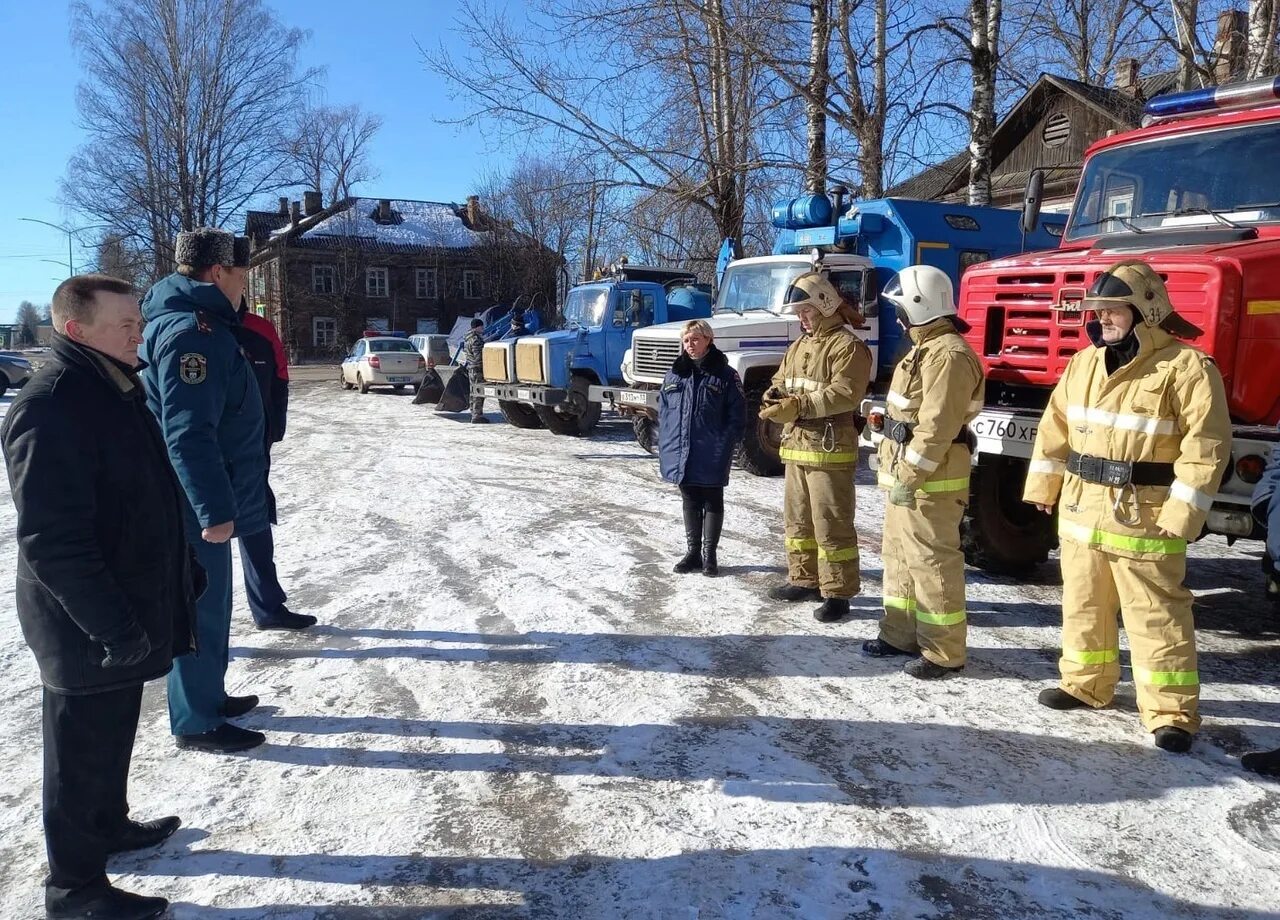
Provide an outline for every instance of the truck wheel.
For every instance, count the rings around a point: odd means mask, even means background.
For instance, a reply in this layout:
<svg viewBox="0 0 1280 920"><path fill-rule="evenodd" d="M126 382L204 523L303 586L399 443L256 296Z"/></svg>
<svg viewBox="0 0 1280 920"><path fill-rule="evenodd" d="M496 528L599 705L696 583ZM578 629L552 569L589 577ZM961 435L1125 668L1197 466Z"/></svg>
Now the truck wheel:
<svg viewBox="0 0 1280 920"><path fill-rule="evenodd" d="M1021 500L1028 464L1020 458L983 455L972 469L970 503L961 529L963 549L967 563L993 574L1021 576L1048 559L1049 553L1058 545L1053 518Z"/></svg>
<svg viewBox="0 0 1280 920"><path fill-rule="evenodd" d="M747 425L738 455L742 468L750 474L758 476L777 476L783 474L784 466L779 456L782 426L758 418L763 396L769 385L767 381L750 387L745 390Z"/></svg>
<svg viewBox="0 0 1280 920"><path fill-rule="evenodd" d="M633 430L637 444L651 455L656 455L658 451L658 424L656 420L642 414L638 414L632 418Z"/></svg>
<svg viewBox="0 0 1280 920"><path fill-rule="evenodd" d="M568 397L562 407L536 406L538 416L549 430L561 435L580 436L588 434L597 426L601 415L602 407L600 403L591 402L588 398L589 383L585 377L575 376L570 384Z"/></svg>
<svg viewBox="0 0 1280 920"><path fill-rule="evenodd" d="M524 429L539 429L543 427L543 423L533 406L513 401L499 400L498 403L500 411L506 421L514 427Z"/></svg>

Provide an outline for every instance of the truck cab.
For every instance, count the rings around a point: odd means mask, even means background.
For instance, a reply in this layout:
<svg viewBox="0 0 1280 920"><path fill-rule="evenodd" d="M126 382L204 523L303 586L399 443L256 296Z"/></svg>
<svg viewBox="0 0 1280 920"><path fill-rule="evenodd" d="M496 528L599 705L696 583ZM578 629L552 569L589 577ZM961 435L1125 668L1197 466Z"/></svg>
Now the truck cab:
<svg viewBox="0 0 1280 920"><path fill-rule="evenodd" d="M564 307L564 329L485 344L481 379L473 382L473 395L495 398L508 422L522 428L546 427L559 434L585 435L598 424L601 403L589 400L589 388L622 383L622 363L631 345L634 332L657 323L679 322L711 315L710 295L691 273L622 262L612 270L610 278L577 285L567 295Z"/></svg>
<svg viewBox="0 0 1280 920"><path fill-rule="evenodd" d="M1071 356L1090 344L1084 327L1092 317L1082 309L1084 293L1099 275L1118 260L1138 258L1148 262L1164 279L1175 309L1205 332L1190 344L1212 356L1223 376L1234 427L1231 460L1205 528L1233 539L1263 536L1248 507L1250 495L1274 446L1280 410L1280 250L1280 175L1273 165L1280 138L1280 79L1267 80L1161 96L1148 103L1144 127L1098 141L1087 152L1069 224L1058 249L983 264L966 273L960 291L960 314L972 327L968 337L987 370L987 406L973 425L979 444L970 500L976 515L965 533L969 559L991 569L1017 571L1044 559L1056 541L1051 520L1021 504L1021 491L1040 414Z"/></svg>

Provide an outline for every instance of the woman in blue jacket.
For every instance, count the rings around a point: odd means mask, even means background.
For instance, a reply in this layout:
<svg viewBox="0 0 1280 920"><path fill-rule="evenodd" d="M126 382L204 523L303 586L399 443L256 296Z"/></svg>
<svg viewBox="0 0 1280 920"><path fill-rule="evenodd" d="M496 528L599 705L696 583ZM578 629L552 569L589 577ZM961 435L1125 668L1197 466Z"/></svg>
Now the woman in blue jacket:
<svg viewBox="0 0 1280 920"><path fill-rule="evenodd" d="M723 524L723 493L729 477L729 470L745 428L745 399L737 372L730 367L724 354L713 345L713 330L704 320L690 320L682 329L682 352L664 379L659 398L659 456L662 478L679 486L682 496L687 552L673 569L681 575L699 570L706 576L718 575L717 548Z"/></svg>

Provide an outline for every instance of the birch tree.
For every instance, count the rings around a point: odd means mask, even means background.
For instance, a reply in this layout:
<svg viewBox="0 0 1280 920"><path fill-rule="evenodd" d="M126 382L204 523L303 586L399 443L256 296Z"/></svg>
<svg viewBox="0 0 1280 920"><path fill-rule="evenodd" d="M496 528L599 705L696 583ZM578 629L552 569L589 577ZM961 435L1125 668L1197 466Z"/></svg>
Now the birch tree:
<svg viewBox="0 0 1280 920"><path fill-rule="evenodd" d="M819 195L825 192L828 170L826 113L828 109L828 90L830 82L829 55L832 31L829 0L810 0L810 48L809 75L806 95L807 147L805 186L808 194Z"/></svg>
<svg viewBox="0 0 1280 920"><path fill-rule="evenodd" d="M1277 29L1280 24L1280 5L1274 0L1250 0L1248 11L1248 38L1246 64L1246 78L1256 79L1277 73Z"/></svg>
<svg viewBox="0 0 1280 920"><path fill-rule="evenodd" d="M381 117L363 111L357 104L343 107L317 106L298 110L287 137L286 153L295 173L294 184L323 193L325 201L332 202L348 197L354 186L376 179L378 174L369 157L369 147L382 125Z"/></svg>

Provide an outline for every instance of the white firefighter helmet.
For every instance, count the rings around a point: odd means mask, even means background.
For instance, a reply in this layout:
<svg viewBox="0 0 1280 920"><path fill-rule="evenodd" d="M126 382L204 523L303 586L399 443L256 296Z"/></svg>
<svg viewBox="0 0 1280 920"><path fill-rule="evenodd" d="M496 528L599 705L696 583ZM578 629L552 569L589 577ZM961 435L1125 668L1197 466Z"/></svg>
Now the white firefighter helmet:
<svg viewBox="0 0 1280 920"><path fill-rule="evenodd" d="M817 310L823 317L830 317L836 314L842 304L842 298L837 290L827 277L822 273L815 271L798 276L787 289L784 302L796 311L803 306L810 306Z"/></svg>
<svg viewBox="0 0 1280 920"><path fill-rule="evenodd" d="M946 273L934 266L922 265L912 265L901 270L884 288L882 296L896 307L905 326L921 326L943 317L954 317L957 313L952 282Z"/></svg>

